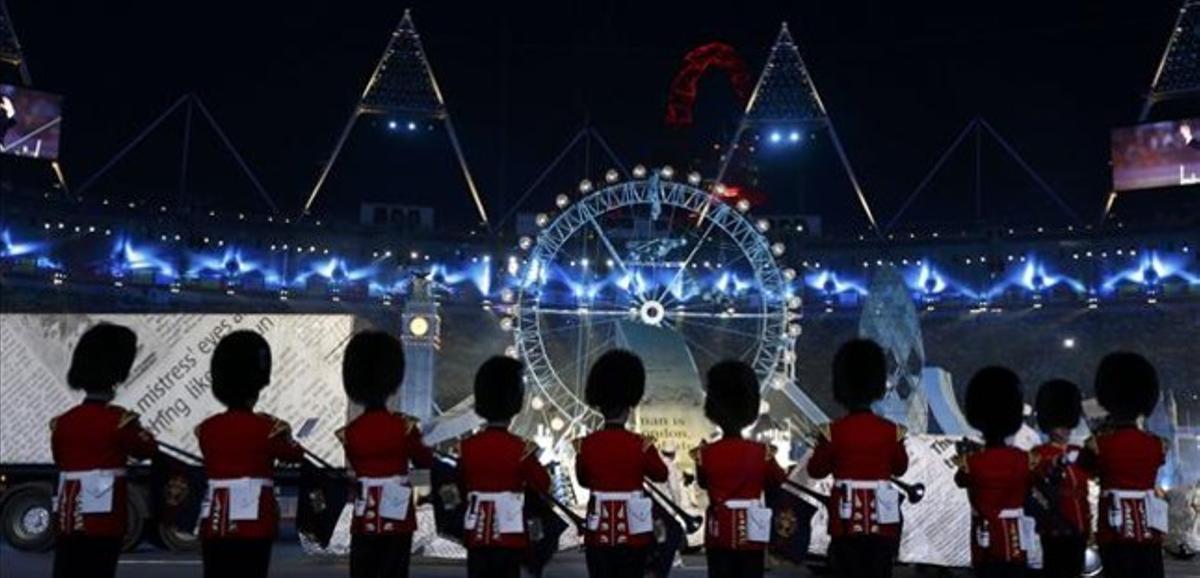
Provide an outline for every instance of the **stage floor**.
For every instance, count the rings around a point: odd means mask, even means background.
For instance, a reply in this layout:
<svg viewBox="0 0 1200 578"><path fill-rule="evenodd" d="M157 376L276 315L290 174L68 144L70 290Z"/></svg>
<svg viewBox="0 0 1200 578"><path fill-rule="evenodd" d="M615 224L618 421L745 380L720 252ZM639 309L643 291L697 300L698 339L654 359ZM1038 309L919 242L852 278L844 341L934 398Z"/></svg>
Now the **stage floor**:
<svg viewBox="0 0 1200 578"><path fill-rule="evenodd" d="M149 578L169 575L175 578L199 578L202 572L198 555L175 555L149 548L122 556L118 578ZM344 559L306 557L297 544L280 542L274 550L271 576L281 577L342 578L348 575L348 565ZM17 551L3 543L0 547L0 577L6 578L50 576L51 555L47 553L28 553ZM411 575L415 578L453 577L466 575L462 562L419 559L414 561ZM545 573L548 578L586 577L582 554L576 553L563 553L558 556ZM969 572L930 568L897 567L896 578L946 578L969 577ZM1167 558L1168 577L1200 578L1200 560L1182 562ZM689 556L684 558L684 566L674 570L670 576L682 578L698 578L706 576L703 556ZM767 576L803 578L816 575L804 568L787 567L770 570Z"/></svg>

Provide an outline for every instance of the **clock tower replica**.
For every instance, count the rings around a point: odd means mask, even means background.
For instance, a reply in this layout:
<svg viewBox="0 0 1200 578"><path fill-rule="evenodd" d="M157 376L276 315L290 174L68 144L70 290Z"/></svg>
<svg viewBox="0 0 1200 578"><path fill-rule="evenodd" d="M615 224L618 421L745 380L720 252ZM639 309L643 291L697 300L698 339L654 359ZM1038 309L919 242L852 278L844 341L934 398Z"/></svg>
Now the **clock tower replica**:
<svg viewBox="0 0 1200 578"><path fill-rule="evenodd" d="M439 306L433 292L434 283L424 275L413 275L411 292L402 316L403 329L402 334L406 364L404 383L396 400L397 410L426 422L433 416L433 398L435 355L440 346L440 317L438 311Z"/></svg>

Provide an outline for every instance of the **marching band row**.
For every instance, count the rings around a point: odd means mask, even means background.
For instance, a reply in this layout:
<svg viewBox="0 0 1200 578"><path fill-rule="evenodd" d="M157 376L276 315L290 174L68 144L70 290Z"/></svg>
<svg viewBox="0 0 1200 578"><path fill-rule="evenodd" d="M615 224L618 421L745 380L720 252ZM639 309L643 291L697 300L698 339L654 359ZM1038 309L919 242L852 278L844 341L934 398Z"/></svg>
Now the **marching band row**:
<svg viewBox="0 0 1200 578"><path fill-rule="evenodd" d="M343 383L347 396L364 410L337 433L353 478L350 571L352 577L407 577L416 519L411 470L433 469L435 502L453 512L471 577L518 577L523 565L538 574L549 553L529 558L549 529L530 518L531 508L558 508L580 526L590 577L665 576L673 560L653 560L655 543L662 540L663 503L676 518L688 516L654 490L670 473L653 441L627 429L627 420L644 395L646 375L641 360L631 352L613 349L596 360L586 379L585 402L604 417L604 426L575 441L575 477L590 494L583 518L556 502L538 446L509 432L510 423L524 406L523 366L516 360L496 356L479 367L474 384L475 411L486 423L446 457L424 445L418 420L387 410L386 402L401 386L405 366L402 344L387 332L367 331L356 334L344 348ZM1037 421L1049 441L1027 453L1008 443L1023 422L1024 393L1019 377L1010 369L988 366L969 380L965 403L967 422L982 433L983 444L960 444L956 482L967 490L971 508L971 559L977 576L1078 577L1082 571L1085 547L1095 538L1108 577L1162 577L1161 539L1166 529L1166 507L1153 483L1167 453L1164 443L1138 426L1158 402L1158 384L1153 365L1134 353L1112 353L1100 362L1095 383L1097 400L1108 412L1108 422L1081 447L1070 444L1070 433L1082 418L1080 390L1061 379L1043 384L1036 393ZM824 497L792 482L776 460L772 446L742 437L759 416L760 388L755 372L741 361L718 362L705 375L704 415L720 429L721 437L692 450L697 482L709 496L703 531L709 577L762 577L768 549L773 551L781 487L818 496L828 513L829 561L838 577L888 577L898 555L906 487L898 479L908 468L904 428L875 415L870 408L885 392L888 366L883 350L870 340L844 343L833 360L833 393L846 415L822 426L805 468L812 479L833 478L831 493ZM238 330L219 341L211 360L211 393L227 410L204 420L195 430L207 483L197 525L206 577L267 576L279 515L273 485L276 464L319 460L296 442L286 421L253 410L271 375L271 349L258 333ZM61 473L55 504L55 577L114 576L126 522L125 466L131 458L148 459L165 447L140 425L138 415L112 404L117 386L127 379L137 351L137 335L121 325L99 324L86 331L74 350L67 385L86 393L82 403L50 421L52 453ZM1087 490L1093 478L1101 487L1097 533L1093 537ZM450 497L435 482L449 460L455 462L449 480Z"/></svg>

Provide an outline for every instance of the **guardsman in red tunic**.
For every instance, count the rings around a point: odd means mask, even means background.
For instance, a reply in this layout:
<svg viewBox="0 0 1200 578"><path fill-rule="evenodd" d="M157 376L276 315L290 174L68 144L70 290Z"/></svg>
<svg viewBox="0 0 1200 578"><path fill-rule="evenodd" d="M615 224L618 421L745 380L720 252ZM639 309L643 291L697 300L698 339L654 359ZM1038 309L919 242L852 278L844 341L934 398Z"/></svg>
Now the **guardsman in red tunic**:
<svg viewBox="0 0 1200 578"><path fill-rule="evenodd" d="M408 478L410 464L427 470L432 464L432 452L423 444L418 419L389 411L386 406L387 399L397 392L404 377L405 363L402 344L394 337L381 331L366 331L355 334L345 349L343 363L344 388L350 400L363 406L365 411L336 433L344 447L347 465L355 476L356 487L351 530L350 573L353 578L403 578L408 576L413 533L417 527L416 512L412 505L413 490Z"/></svg>
<svg viewBox="0 0 1200 578"><path fill-rule="evenodd" d="M713 366L707 373L705 415L722 430L722 437L715 442L703 444L691 452L696 465L698 485L708 491L709 505L706 515L705 542L709 578L756 578L764 575L765 550L771 534L771 511L763 502L764 490L782 485L786 475L775 459L773 446L742 438L742 431L757 420L760 404L760 390L757 376L751 367L740 361L723 361Z"/></svg>
<svg viewBox="0 0 1200 578"><path fill-rule="evenodd" d="M1027 551L1035 547L1036 526L1032 518L1025 516L1024 506L1032 485L1031 458L1027 452L1008 445L1007 439L1018 431L1022 425L1024 404L1020 379L1012 370L1001 367L987 367L976 373L968 383L965 402L967 422L983 434L985 444L981 450L958 455L959 468L954 481L966 489L971 507L971 558L976 576L980 578L1019 578L1027 575Z"/></svg>
<svg viewBox="0 0 1200 578"><path fill-rule="evenodd" d="M271 349L258 333L243 330L230 333L218 343L211 360L212 393L228 410L205 419L195 429L209 482L199 524L205 578L267 577L272 545L276 536L279 515L273 484L276 461L301 462L304 450L293 440L289 424L279 419L253 410L261 390L270 383Z"/></svg>
<svg viewBox="0 0 1200 578"><path fill-rule="evenodd" d="M1167 505L1155 485L1158 470L1166 461L1167 445L1163 440L1141 429L1138 421L1153 412L1159 397L1158 375L1148 360L1136 353L1116 352L1105 356L1098 367L1095 379L1095 393L1100 404L1108 413L1107 422L1087 441L1079 462L1098 478L1101 491L1097 514L1097 540L1106 578L1155 578L1164 576L1162 549L1163 534L1167 531Z"/></svg>
<svg viewBox="0 0 1200 578"><path fill-rule="evenodd" d="M55 526L57 533L53 575L57 578L85 576L112 577L115 573L127 522L127 488L124 469L129 458L151 458L157 450L154 438L140 426L138 414L110 404L116 386L127 379L137 352L137 339L134 332L123 326L101 323L85 332L74 350L67 380L69 388L86 391L84 402L50 421L52 453L60 473L55 505Z"/></svg>
<svg viewBox="0 0 1200 578"><path fill-rule="evenodd" d="M1078 424L1082 415L1081 392L1074 383L1064 380L1052 380L1041 385L1037 394L1035 405L1038 426L1050 441L1031 449L1035 475L1034 498L1042 503L1044 514L1037 522L1043 553L1043 574L1048 577L1076 577L1082 575L1086 547L1091 528L1088 488L1089 473L1077 463L1081 448L1070 444L1070 433Z"/></svg>
<svg viewBox="0 0 1200 578"><path fill-rule="evenodd" d="M884 352L876 343L868 340L851 340L840 347L833 360L833 390L835 398L847 411L846 415L823 427L812 456L807 465L808 474L816 479L832 475L834 479L828 510L828 529L831 539L829 550L832 566L839 577L890 577L900 538L900 493L889 478L904 474L908 466L908 456L904 444L905 428L872 413L871 404L882 397L886 391L887 368Z"/></svg>
<svg viewBox="0 0 1200 578"><path fill-rule="evenodd" d="M519 578L522 559L529 544L523 514L526 489L543 495L550 490L550 477L538 459L538 446L509 432L508 427L513 417L521 410L524 398L523 367L518 361L505 357L492 357L479 368L474 383L475 412L487 422L485 428L461 441L458 475L459 482L468 504L464 523L467 552L467 573L469 578Z"/></svg>
<svg viewBox="0 0 1200 578"><path fill-rule="evenodd" d="M586 561L590 578L623 578L644 575L648 552L653 539L652 501L643 491L643 481L664 482L669 476L668 470L653 442L625 429L631 409L641 402L645 386L645 371L641 360L633 353L622 350L612 350L601 356L590 369L585 388L585 401L605 417L604 428L576 441L576 475L580 485L590 490L585 541Z"/></svg>

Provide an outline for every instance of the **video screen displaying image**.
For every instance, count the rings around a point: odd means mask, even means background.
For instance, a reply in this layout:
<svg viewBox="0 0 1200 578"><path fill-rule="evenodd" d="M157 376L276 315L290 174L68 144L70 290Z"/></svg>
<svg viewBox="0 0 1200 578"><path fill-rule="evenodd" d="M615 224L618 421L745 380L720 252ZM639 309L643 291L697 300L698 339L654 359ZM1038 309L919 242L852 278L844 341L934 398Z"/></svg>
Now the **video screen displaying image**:
<svg viewBox="0 0 1200 578"><path fill-rule="evenodd" d="M1115 129L1111 141L1114 190L1119 191L1200 184L1200 117L1182 120L1159 122Z"/></svg>
<svg viewBox="0 0 1200 578"><path fill-rule="evenodd" d="M61 96L10 85L0 84L0 149L0 154L54 160L58 158L61 118Z"/></svg>

